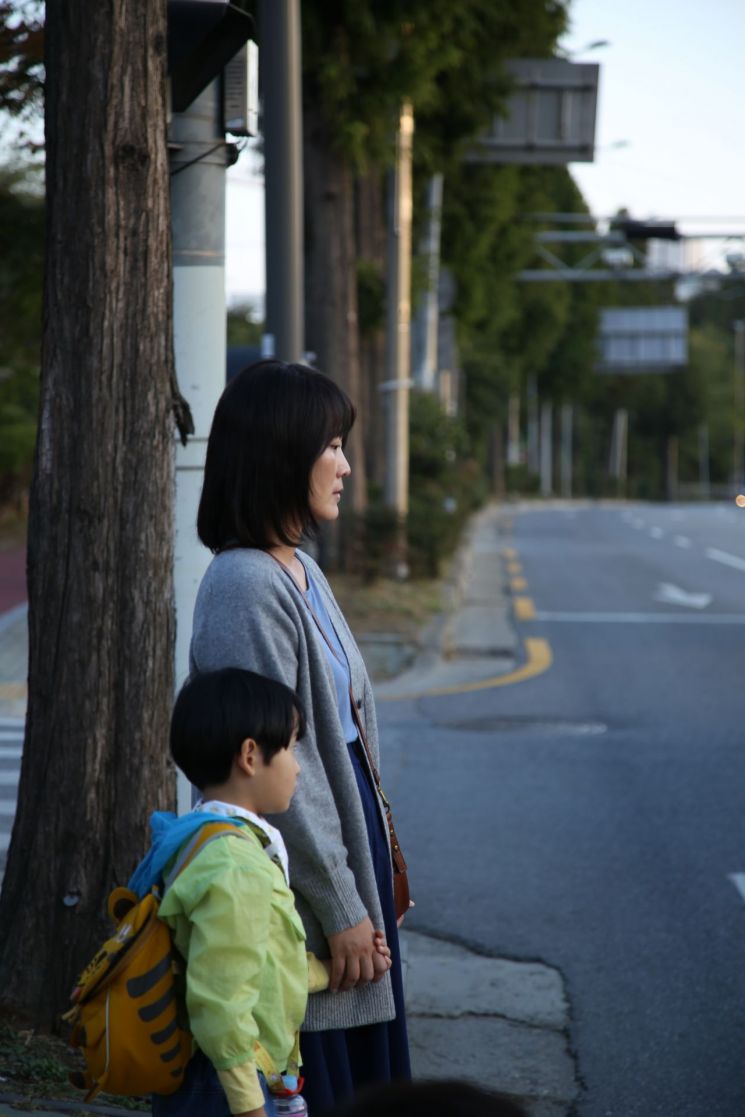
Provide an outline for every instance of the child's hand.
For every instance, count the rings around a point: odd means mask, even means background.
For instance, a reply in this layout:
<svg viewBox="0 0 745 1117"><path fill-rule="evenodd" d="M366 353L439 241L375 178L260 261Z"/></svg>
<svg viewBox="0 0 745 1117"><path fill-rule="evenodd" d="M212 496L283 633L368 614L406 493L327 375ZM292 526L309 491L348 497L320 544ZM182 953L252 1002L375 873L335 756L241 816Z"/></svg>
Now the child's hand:
<svg viewBox="0 0 745 1117"><path fill-rule="evenodd" d="M373 963L375 971L374 982L380 981L391 967L392 963L390 948L387 943L384 932L379 930L374 930L373 941L375 951L373 958Z"/></svg>

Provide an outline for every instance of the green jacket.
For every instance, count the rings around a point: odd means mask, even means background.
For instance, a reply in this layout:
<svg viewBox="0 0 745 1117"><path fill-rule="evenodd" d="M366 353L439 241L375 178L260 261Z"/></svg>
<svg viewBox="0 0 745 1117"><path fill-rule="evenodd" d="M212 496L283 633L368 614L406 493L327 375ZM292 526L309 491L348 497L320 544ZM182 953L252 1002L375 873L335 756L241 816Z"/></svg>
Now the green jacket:
<svg viewBox="0 0 745 1117"><path fill-rule="evenodd" d="M257 1075L257 1060L263 1068L261 1047L280 1074L289 1068L297 1052L297 1033L305 1015L308 993L329 984L326 972L316 959L306 955L304 929L281 868L266 855L258 837L247 828L241 830L246 837L230 835L207 845L168 888L158 912L171 929L176 946L186 962L186 1004L190 1027L196 1043L214 1065L234 1114L262 1106L263 1098Z"/></svg>

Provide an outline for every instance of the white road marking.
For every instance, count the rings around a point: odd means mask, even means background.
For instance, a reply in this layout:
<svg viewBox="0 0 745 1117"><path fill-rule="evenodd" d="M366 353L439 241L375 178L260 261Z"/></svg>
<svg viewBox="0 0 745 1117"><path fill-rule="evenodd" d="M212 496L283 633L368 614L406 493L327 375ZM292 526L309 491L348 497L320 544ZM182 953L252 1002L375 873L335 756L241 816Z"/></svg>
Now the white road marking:
<svg viewBox="0 0 745 1117"><path fill-rule="evenodd" d="M16 771L7 772L0 771L0 786L5 787L16 787L19 781L19 773Z"/></svg>
<svg viewBox="0 0 745 1117"><path fill-rule="evenodd" d="M673 584L667 583L660 583L654 596L655 601L696 609L704 609L712 602L712 595L707 593L691 593Z"/></svg>
<svg viewBox="0 0 745 1117"><path fill-rule="evenodd" d="M745 900L745 873L734 873L728 875L728 879L732 882L744 900Z"/></svg>
<svg viewBox="0 0 745 1117"><path fill-rule="evenodd" d="M534 618L535 622L580 623L682 624L735 625L745 625L745 614L708 614L629 612L561 612L537 611Z"/></svg>
<svg viewBox="0 0 745 1117"><path fill-rule="evenodd" d="M745 571L745 559L713 547L706 548L706 556L713 560L741 571Z"/></svg>
<svg viewBox="0 0 745 1117"><path fill-rule="evenodd" d="M685 536L681 535L676 535L673 540L674 545L678 547L683 549L687 549L691 547L691 542L689 538Z"/></svg>
<svg viewBox="0 0 745 1117"><path fill-rule="evenodd" d="M6 759L11 760L22 759L22 746L11 746L0 743L0 760Z"/></svg>
<svg viewBox="0 0 745 1117"><path fill-rule="evenodd" d="M649 533L650 537L657 539L663 538L664 532L659 526L654 526L649 529Z"/></svg>

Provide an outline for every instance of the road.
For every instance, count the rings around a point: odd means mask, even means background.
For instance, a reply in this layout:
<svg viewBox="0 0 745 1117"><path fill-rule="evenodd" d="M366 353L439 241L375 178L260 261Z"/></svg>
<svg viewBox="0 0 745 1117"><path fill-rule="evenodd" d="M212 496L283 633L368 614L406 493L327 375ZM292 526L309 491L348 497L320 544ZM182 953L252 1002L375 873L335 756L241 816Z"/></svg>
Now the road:
<svg viewBox="0 0 745 1117"><path fill-rule="evenodd" d="M381 705L388 781L409 862L417 905L409 925L496 956L541 961L562 970L572 1004L571 1038L583 1086L576 1117L740 1117L745 1111L745 748L745 512L722 506L614 506L522 507L513 516L504 562L521 605L520 637L541 636L551 645L552 665L543 674L514 686Z"/></svg>

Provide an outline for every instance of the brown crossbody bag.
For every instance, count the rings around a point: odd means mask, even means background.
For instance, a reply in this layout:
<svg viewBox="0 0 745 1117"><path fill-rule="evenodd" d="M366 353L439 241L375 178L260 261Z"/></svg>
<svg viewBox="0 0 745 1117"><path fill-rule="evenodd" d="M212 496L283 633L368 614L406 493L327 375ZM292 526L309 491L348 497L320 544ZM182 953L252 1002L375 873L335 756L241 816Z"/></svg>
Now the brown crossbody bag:
<svg viewBox="0 0 745 1117"><path fill-rule="evenodd" d="M366 754L368 765L376 789L384 808L390 840L393 874L394 905L397 919L401 919L410 909L410 898L407 865L398 840L393 822L390 804L383 790L379 773L373 759L366 737L354 695L350 684L349 691L352 713L358 732L360 741ZM324 640L334 656L338 660L339 656L315 611L305 595L300 590L306 607ZM296 586L300 589L292 573L275 556L270 555Z"/></svg>

